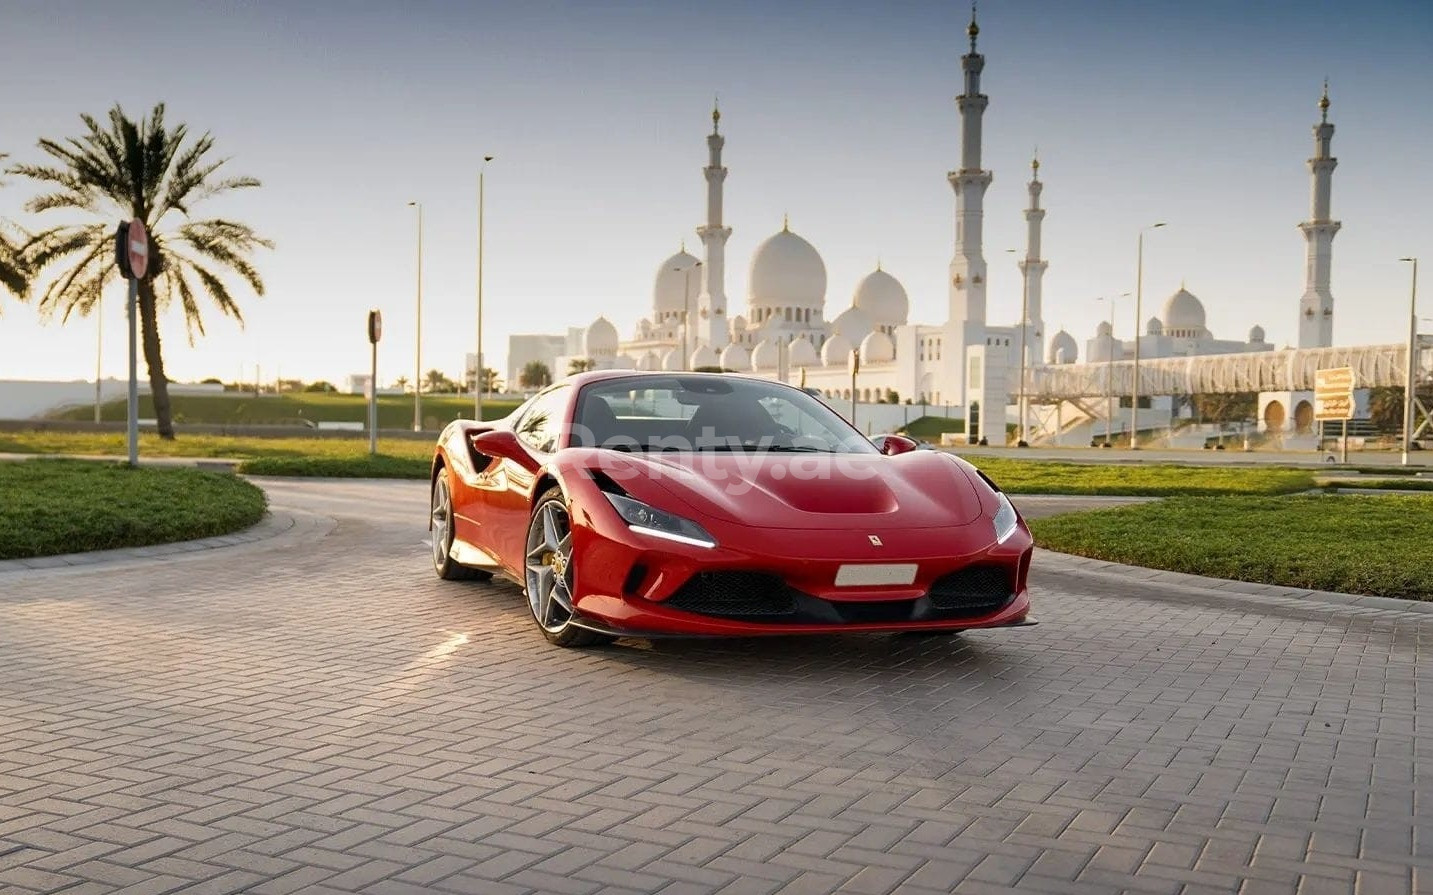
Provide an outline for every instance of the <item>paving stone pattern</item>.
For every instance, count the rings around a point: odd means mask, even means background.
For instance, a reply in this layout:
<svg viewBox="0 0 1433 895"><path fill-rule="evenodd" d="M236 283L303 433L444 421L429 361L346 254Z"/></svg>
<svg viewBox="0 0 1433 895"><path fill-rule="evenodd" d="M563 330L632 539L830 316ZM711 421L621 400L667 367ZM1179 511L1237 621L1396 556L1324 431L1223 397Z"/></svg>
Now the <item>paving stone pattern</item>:
<svg viewBox="0 0 1433 895"><path fill-rule="evenodd" d="M0 892L123 892L624 893L911 892L1433 892L1433 721L1419 720L1433 683L1427 662L1433 616L1286 601L1263 606L1251 595L1161 593L1157 583L1036 570L1037 627L959 636L626 642L593 652L554 649L535 634L516 586L438 582L426 568L421 483L274 484L275 503L336 520L303 538L191 553L138 566L0 574Z"/></svg>

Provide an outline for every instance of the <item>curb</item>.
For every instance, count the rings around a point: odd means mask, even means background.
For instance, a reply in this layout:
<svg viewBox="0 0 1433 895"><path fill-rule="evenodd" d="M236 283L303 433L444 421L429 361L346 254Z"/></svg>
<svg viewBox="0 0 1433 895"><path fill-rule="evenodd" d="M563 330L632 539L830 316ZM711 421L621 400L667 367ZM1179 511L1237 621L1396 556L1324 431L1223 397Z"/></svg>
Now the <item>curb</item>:
<svg viewBox="0 0 1433 895"><path fill-rule="evenodd" d="M1429 602L1269 585L1133 566L1061 553L1037 547L1037 560L1043 567L1060 573L1121 582L1126 585L1132 582L1157 584L1163 587L1197 592L1203 595L1226 597L1247 605L1269 607L1275 603L1322 604L1329 608L1406 613L1422 618L1433 617L1433 602ZM1141 594L1146 599L1161 599L1160 594Z"/></svg>
<svg viewBox="0 0 1433 895"><path fill-rule="evenodd" d="M283 546L325 536L337 525L336 521L328 517L292 508L271 507L262 520L249 528L226 535L140 547L124 548L0 561L0 580L14 576L27 578L74 572L89 572L141 565L157 559L176 560L211 556L215 550L247 548L252 545ZM275 541L285 542L278 545L269 544Z"/></svg>

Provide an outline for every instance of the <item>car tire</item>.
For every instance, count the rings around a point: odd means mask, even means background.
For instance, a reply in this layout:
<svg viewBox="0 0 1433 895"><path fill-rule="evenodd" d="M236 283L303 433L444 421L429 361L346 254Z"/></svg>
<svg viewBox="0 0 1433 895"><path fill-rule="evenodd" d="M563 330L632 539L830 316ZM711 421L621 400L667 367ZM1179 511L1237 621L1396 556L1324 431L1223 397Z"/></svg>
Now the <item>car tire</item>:
<svg viewBox="0 0 1433 895"><path fill-rule="evenodd" d="M465 580L486 581L492 578L491 572L462 565L452 558L451 551L455 535L451 490L446 467L440 467L430 490L430 526L433 567L438 577L444 580Z"/></svg>
<svg viewBox="0 0 1433 895"><path fill-rule="evenodd" d="M553 487L544 492L535 503L525 539L524 574L524 591L533 621L545 638L554 645L571 648L589 647L612 642L613 637L586 629L576 624L572 593L577 570L573 558L571 527L565 498L560 489Z"/></svg>

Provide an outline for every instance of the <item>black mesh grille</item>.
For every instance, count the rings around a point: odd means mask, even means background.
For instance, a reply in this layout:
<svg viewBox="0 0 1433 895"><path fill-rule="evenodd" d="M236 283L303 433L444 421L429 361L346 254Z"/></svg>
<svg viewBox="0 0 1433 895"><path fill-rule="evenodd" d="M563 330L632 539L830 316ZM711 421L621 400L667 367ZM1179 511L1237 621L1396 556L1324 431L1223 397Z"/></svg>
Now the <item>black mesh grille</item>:
<svg viewBox="0 0 1433 895"><path fill-rule="evenodd" d="M664 604L673 608L701 614L721 616L781 616L794 614L796 610L796 595L778 576L757 572L732 571L728 572L700 572L690 579Z"/></svg>
<svg viewBox="0 0 1433 895"><path fill-rule="evenodd" d="M972 616L988 614L1002 608L1013 596L1009 570L994 566L974 566L943 576L935 581L928 594L931 604L940 610L957 610L960 614Z"/></svg>

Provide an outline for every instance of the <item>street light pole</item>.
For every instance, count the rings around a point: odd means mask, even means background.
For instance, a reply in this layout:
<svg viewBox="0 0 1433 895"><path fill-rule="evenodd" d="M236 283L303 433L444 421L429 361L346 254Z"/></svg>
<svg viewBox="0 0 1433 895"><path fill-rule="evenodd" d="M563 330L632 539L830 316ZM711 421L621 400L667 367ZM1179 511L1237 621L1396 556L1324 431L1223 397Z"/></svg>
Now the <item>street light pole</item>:
<svg viewBox="0 0 1433 895"><path fill-rule="evenodd" d="M1133 369L1130 450L1137 450L1139 382L1140 343L1142 323L1142 259L1144 234L1151 230L1164 227L1166 222L1159 222L1144 228L1140 231L1138 239L1137 263L1136 311L1133 359Z"/></svg>
<svg viewBox="0 0 1433 895"><path fill-rule="evenodd" d="M1404 425L1401 464L1405 466L1410 464L1413 436L1416 376L1417 368L1417 323L1416 296L1418 261L1417 257L1407 257L1399 260L1412 263L1412 279L1410 303L1410 321L1404 403Z"/></svg>
<svg viewBox="0 0 1433 895"><path fill-rule="evenodd" d="M691 295L690 282L691 273L702 266L702 261L697 261L692 264L681 267L673 267L674 271L682 272L684 276L684 300L682 326L682 350L683 354L682 369L686 370L690 368L689 324Z"/></svg>
<svg viewBox="0 0 1433 895"><path fill-rule="evenodd" d="M103 312L102 293L97 287L96 319L97 324L96 377L95 390L94 423L101 423L101 418L102 388L101 389L103 334Z"/></svg>
<svg viewBox="0 0 1433 895"><path fill-rule="evenodd" d="M421 366L422 322L422 272L423 250L423 207L421 202L412 201L407 204L417 209L417 270L416 293L416 336L415 359L414 403L413 431L417 432L422 430L421 401L422 371Z"/></svg>
<svg viewBox="0 0 1433 895"><path fill-rule="evenodd" d="M474 395L474 420L478 422L482 421L482 404L484 371L483 356L483 274L484 240L485 174L486 164L493 160L494 156L484 156L479 175L478 206L477 300L476 349Z"/></svg>

